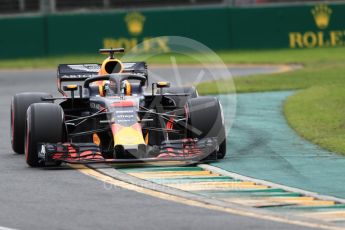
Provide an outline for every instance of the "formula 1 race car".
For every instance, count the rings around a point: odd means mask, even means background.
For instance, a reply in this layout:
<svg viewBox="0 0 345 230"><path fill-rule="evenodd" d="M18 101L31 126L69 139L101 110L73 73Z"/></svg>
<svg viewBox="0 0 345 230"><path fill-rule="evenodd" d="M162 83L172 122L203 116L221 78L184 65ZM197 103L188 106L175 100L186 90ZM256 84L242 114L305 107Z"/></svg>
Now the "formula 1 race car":
<svg viewBox="0 0 345 230"><path fill-rule="evenodd" d="M151 84L151 91L144 91L149 87L147 65L143 62L122 62L113 55L118 52L124 52L123 48L117 49L100 49L101 53L109 54L102 64L62 64L58 66L57 83L59 92L64 96L55 98L47 93L19 93L13 97L11 105L11 140L13 151L19 154L25 153L27 164L33 167L59 165L63 162L72 163L122 163L168 161L181 161L195 163L205 160L223 159L226 153L226 142L224 122L222 108L217 98L211 97L200 97L194 87L170 87L169 82L156 82Z"/></svg>

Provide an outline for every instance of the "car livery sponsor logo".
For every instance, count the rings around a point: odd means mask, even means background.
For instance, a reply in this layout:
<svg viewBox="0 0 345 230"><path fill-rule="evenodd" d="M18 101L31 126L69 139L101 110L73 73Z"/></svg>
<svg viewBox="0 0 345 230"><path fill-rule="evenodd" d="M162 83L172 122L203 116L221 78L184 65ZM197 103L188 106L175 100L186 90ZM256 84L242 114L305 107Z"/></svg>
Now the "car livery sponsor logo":
<svg viewBox="0 0 345 230"><path fill-rule="evenodd" d="M46 154L46 150L45 145L41 145L41 147L39 153L38 152L39 158L45 158Z"/></svg>
<svg viewBox="0 0 345 230"><path fill-rule="evenodd" d="M119 107L114 113L115 115L115 122L118 124L125 126L130 126L136 123L137 123L137 115L136 110L134 107L130 108Z"/></svg>
<svg viewBox="0 0 345 230"><path fill-rule="evenodd" d="M101 105L100 104L91 102L90 105L91 108L94 109L99 110L103 110L106 108Z"/></svg>
<svg viewBox="0 0 345 230"><path fill-rule="evenodd" d="M88 74L80 74L76 75L72 74L70 75L62 75L61 78L66 79L82 78L89 78L94 76L96 75Z"/></svg>
<svg viewBox="0 0 345 230"><path fill-rule="evenodd" d="M100 71L100 66L96 64L82 64L78 65L68 65L68 67L74 70L77 70L87 72L96 72Z"/></svg>

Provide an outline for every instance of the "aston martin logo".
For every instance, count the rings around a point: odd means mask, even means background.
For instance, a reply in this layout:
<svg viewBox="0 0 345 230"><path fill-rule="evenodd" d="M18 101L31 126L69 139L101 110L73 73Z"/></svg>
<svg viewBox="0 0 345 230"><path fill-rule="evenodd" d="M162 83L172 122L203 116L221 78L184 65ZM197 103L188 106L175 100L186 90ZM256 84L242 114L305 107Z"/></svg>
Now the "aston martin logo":
<svg viewBox="0 0 345 230"><path fill-rule="evenodd" d="M129 33L135 36L139 35L142 33L144 25L145 19L145 18L141 13L137 12L131 12L133 13L128 13L125 18L125 19Z"/></svg>
<svg viewBox="0 0 345 230"><path fill-rule="evenodd" d="M319 4L313 8L311 12L312 12L315 22L318 28L323 29L327 28L329 24L330 20L330 15L331 17L332 12L331 8L324 4Z"/></svg>

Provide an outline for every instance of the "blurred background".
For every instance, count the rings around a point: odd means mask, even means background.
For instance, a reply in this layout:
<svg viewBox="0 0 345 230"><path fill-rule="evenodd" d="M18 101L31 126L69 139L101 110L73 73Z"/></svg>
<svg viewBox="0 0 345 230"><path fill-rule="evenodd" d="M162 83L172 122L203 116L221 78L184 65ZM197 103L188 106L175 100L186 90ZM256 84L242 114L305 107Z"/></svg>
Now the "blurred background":
<svg viewBox="0 0 345 230"><path fill-rule="evenodd" d="M66 0L0 0L0 10L1 14L41 13L56 13L70 11L86 11L103 10L126 9L136 8L140 7L144 8L151 7L173 7L182 6L186 7L215 6L230 6L234 7L239 6L260 6L282 4L302 4L307 2L311 3L320 2L345 2L342 0L333 0L329 1L321 0L72 0L74 1Z"/></svg>
<svg viewBox="0 0 345 230"><path fill-rule="evenodd" d="M56 13L70 11L83 11L108 10L142 8L153 7L173 7L182 6L186 7L215 6L230 6L234 7L239 6L248 6L283 5L310 3L325 2L329 3L332 2L345 2L342 0L333 0L329 1L319 0L72 0L74 1L66 0L0 0L0 13L3 15L13 14L34 13L42 14L45 13Z"/></svg>

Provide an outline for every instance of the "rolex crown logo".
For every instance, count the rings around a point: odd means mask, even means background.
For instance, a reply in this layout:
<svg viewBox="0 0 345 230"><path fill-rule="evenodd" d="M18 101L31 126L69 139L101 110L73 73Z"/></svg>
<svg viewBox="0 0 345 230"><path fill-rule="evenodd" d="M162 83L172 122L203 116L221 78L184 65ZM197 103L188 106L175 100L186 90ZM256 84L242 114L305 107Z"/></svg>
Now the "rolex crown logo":
<svg viewBox="0 0 345 230"><path fill-rule="evenodd" d="M142 33L144 25L145 18L141 13L137 12L133 12L126 15L125 19L129 33L135 36L136 36Z"/></svg>
<svg viewBox="0 0 345 230"><path fill-rule="evenodd" d="M330 20L330 17L332 13L332 11L327 5L323 4L319 4L313 8L311 12L312 12L315 22L318 28L323 29L327 28L329 24Z"/></svg>

